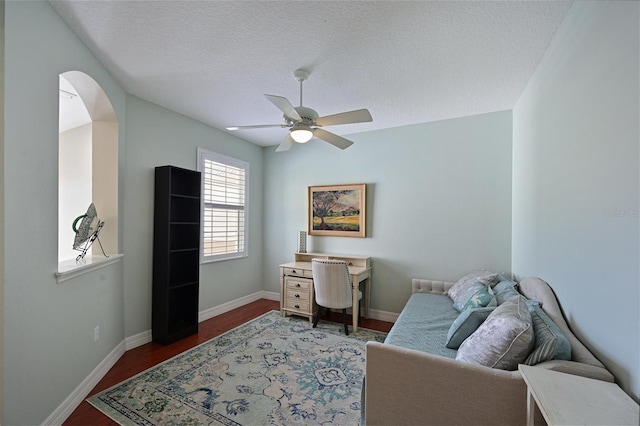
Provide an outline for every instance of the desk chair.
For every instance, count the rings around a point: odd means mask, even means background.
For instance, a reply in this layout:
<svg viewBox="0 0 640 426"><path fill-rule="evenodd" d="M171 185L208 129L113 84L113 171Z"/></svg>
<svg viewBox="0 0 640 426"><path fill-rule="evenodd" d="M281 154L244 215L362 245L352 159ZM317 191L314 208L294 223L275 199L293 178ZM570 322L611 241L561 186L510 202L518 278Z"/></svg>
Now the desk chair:
<svg viewBox="0 0 640 426"><path fill-rule="evenodd" d="M312 259L312 271L314 284L315 300L319 307L333 309L341 309L343 314L343 322L345 330L345 334L349 335L346 308L352 307L353 301L352 285L348 269L347 263L342 260ZM313 322L313 326L315 329L319 320L321 309L318 309ZM362 294L359 290L359 301L362 297Z"/></svg>

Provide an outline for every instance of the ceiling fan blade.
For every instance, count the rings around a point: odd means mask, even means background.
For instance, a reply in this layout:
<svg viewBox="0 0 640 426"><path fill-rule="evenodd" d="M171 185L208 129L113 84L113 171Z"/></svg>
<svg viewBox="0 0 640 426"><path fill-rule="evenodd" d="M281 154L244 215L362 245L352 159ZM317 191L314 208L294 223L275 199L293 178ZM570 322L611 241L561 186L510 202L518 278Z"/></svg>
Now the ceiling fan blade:
<svg viewBox="0 0 640 426"><path fill-rule="evenodd" d="M234 126L226 127L226 130L232 131L236 130L247 129L268 128L282 128L289 127L285 124L268 124L266 125L258 125L238 126Z"/></svg>
<svg viewBox="0 0 640 426"><path fill-rule="evenodd" d="M337 135L320 128L316 128L313 132L315 137L319 138L343 150L347 148L353 144L353 142L349 140Z"/></svg>
<svg viewBox="0 0 640 426"><path fill-rule="evenodd" d="M288 134L286 139L279 145L275 151L278 152L288 151L293 145L296 142L291 138L290 134Z"/></svg>
<svg viewBox="0 0 640 426"><path fill-rule="evenodd" d="M372 122L372 117L367 109L361 109L357 110L321 117L316 119L315 124L319 126L330 126L335 125L368 122Z"/></svg>
<svg viewBox="0 0 640 426"><path fill-rule="evenodd" d="M278 108L283 112L285 116L298 121L302 121L301 117L289 101L285 98L280 96L270 95L265 94L265 96L269 100Z"/></svg>

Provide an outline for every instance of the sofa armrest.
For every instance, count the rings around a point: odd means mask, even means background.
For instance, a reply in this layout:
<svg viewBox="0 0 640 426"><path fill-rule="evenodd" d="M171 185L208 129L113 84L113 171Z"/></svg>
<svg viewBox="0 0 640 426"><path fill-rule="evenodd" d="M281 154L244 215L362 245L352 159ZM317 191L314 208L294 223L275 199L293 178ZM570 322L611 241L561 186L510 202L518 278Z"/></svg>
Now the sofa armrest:
<svg viewBox="0 0 640 426"><path fill-rule="evenodd" d="M412 281L412 293L431 293L435 294L446 295L448 291L454 284L453 282L442 281L423 279L414 278Z"/></svg>
<svg viewBox="0 0 640 426"><path fill-rule="evenodd" d="M504 371L461 362L427 353L376 342L368 342L366 346L365 417L366 425L391 425L460 424L524 424L526 420L526 386L518 371Z"/></svg>
<svg viewBox="0 0 640 426"><path fill-rule="evenodd" d="M610 382L614 382L615 378L606 368L592 365L580 362L563 360L551 360L536 364L536 367L580 376L603 381Z"/></svg>

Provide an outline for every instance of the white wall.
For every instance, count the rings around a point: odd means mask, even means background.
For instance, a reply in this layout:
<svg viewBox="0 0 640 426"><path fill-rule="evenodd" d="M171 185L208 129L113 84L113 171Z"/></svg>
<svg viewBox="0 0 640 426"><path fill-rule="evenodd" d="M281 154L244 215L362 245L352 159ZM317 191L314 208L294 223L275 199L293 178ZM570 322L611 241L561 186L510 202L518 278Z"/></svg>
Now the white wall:
<svg viewBox="0 0 640 426"><path fill-rule="evenodd" d="M125 94L96 59L63 22L47 2L11 2L5 2L4 37L5 42L4 75L6 82L4 96L4 225L4 287L3 409L1 423L10 425L41 424L124 338L122 262L60 284L56 284L58 228L58 136L59 74L71 70L81 70L94 78L109 96L120 123L124 126ZM100 325L100 341L93 343L93 327ZM118 140L125 143L122 131Z"/></svg>
<svg viewBox="0 0 640 426"><path fill-rule="evenodd" d="M193 170L197 169L197 148L201 147L248 162L250 166L250 181L249 254L246 258L200 265L200 311L205 310L261 290L262 286L262 196L263 154L261 148L194 120L132 96L127 96L127 152L124 223L125 237L125 313L126 335L131 336L149 330L151 325L152 248L153 238L154 172L155 166L172 165Z"/></svg>
<svg viewBox="0 0 640 426"><path fill-rule="evenodd" d="M87 124L59 134L59 153L58 157L59 167L58 208L58 260L62 261L76 258L80 252L73 250L75 236L72 227L74 220L86 212L93 199L92 192L92 124Z"/></svg>
<svg viewBox="0 0 640 426"><path fill-rule="evenodd" d="M612 371L623 388L637 399L640 393L639 240L639 54L639 4L635 2L577 2L572 7L513 112L513 270L518 276L537 275L550 283L556 292L573 330Z"/></svg>
<svg viewBox="0 0 640 426"><path fill-rule="evenodd" d="M510 271L511 231L511 112L506 111L463 118L351 135L354 145L343 151L316 139L303 146L295 145L289 152L275 153L273 147L265 148L265 169L264 260L263 281L265 290L279 292L278 264L291 261L296 248L296 232L307 229L307 186L361 182L367 184L367 238L309 237L307 251L370 255L373 259L372 309L398 313L409 297L412 277L454 280L479 267L504 272Z"/></svg>

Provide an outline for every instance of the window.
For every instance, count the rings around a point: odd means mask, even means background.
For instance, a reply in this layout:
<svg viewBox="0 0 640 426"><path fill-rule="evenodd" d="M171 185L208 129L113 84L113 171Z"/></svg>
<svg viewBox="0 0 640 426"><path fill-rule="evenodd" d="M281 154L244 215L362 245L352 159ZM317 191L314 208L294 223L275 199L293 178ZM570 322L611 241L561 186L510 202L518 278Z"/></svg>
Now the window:
<svg viewBox="0 0 640 426"><path fill-rule="evenodd" d="M202 174L202 218L201 261L206 262L223 260L247 256L248 183L249 169L249 163L199 148L198 153L198 169Z"/></svg>
<svg viewBox="0 0 640 426"><path fill-rule="evenodd" d="M119 162L118 147L118 121L112 105L105 92L92 77L82 72L73 70L59 74L58 87L59 92L58 177L58 273L73 271L86 265L104 260L103 251L111 258L119 252L118 189ZM95 205L100 220L105 222L97 241L91 245L83 262L76 262L76 258L82 251L74 248L76 233L71 227L78 217L84 214L91 203ZM86 243L82 243L80 247L85 248Z"/></svg>

